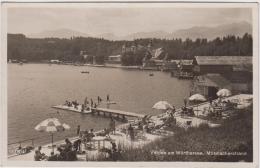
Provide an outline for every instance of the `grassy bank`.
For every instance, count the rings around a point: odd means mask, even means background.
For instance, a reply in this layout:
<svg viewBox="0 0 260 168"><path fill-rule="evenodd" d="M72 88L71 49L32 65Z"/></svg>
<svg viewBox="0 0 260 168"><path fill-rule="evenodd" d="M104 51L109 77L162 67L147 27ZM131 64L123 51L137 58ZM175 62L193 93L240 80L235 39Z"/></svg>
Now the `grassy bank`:
<svg viewBox="0 0 260 168"><path fill-rule="evenodd" d="M223 162L244 161L248 162L252 161L253 156L253 147L252 143L253 135L253 121L252 119L253 115L252 111L252 107L242 111L240 110L235 111L238 115L234 117L224 121L221 127L214 128L210 128L206 125L202 125L198 128L191 128L187 130L179 129L175 129L175 135L171 137L167 137L156 141L149 144L145 146L140 149L124 149L121 153L116 159L122 161L203 161L216 161ZM241 152L244 154L240 155L234 154L230 155L226 153L222 156L221 153L216 153L210 156L208 152ZM175 152L170 154L156 154L151 151ZM196 152L196 154L187 153L184 151L192 152Z"/></svg>

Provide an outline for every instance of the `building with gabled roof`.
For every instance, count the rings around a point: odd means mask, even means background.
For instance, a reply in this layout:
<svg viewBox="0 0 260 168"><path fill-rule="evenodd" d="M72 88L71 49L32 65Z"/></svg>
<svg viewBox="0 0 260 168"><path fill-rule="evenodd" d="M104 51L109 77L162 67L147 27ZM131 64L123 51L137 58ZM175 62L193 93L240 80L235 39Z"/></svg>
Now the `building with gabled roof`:
<svg viewBox="0 0 260 168"><path fill-rule="evenodd" d="M195 56L193 62L194 67L193 70L196 73L194 74L200 75L210 73L214 73L225 74L231 72L232 72L234 67L243 66L248 66L252 65L252 56Z"/></svg>
<svg viewBox="0 0 260 168"><path fill-rule="evenodd" d="M206 97L217 98L217 96L216 94L219 89L225 88L231 90L232 90L232 83L224 77L222 75L218 74L205 74L207 75L198 76L194 79L194 83L193 92L195 93L199 93L205 96Z"/></svg>

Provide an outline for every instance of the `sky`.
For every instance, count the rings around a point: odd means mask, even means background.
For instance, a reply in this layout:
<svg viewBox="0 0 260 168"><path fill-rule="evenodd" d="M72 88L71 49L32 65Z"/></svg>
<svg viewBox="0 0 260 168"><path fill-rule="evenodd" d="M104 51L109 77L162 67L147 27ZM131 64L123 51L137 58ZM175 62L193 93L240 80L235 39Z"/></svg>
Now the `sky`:
<svg viewBox="0 0 260 168"><path fill-rule="evenodd" d="M26 35L34 33L37 33L48 30L66 29L70 29L93 35L99 35L105 33L112 33L116 35L127 35L132 33L141 32L164 31L169 33L179 29L184 29L196 26L214 26L236 22L246 21L252 25L252 12L250 8L169 8L93 8L16 8L8 8L7 15L7 29L8 33L22 33Z"/></svg>

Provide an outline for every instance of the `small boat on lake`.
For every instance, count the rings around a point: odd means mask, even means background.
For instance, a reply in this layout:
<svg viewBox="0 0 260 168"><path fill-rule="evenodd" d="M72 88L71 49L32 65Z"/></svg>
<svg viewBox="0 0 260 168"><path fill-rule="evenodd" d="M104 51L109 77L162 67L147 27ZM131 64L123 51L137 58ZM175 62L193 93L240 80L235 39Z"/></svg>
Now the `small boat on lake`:
<svg viewBox="0 0 260 168"><path fill-rule="evenodd" d="M109 105L110 104L116 104L116 102L114 101L108 101L105 103Z"/></svg>
<svg viewBox="0 0 260 168"><path fill-rule="evenodd" d="M91 72L87 71L81 71L81 73L85 73L89 74Z"/></svg>
<svg viewBox="0 0 260 168"><path fill-rule="evenodd" d="M149 76L154 76L154 74L152 73L150 73Z"/></svg>

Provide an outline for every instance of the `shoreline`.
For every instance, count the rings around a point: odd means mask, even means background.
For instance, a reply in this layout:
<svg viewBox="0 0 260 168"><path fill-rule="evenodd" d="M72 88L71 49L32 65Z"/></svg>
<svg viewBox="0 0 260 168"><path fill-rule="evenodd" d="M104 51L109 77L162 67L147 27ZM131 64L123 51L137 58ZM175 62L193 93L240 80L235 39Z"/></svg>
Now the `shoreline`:
<svg viewBox="0 0 260 168"><path fill-rule="evenodd" d="M21 65L32 64L47 64L51 66L52 65L64 65L77 66L81 67L85 66L92 67L96 67L111 68L128 69L132 70L149 71L161 71L159 68L155 67L144 67L136 65L132 66L126 66L119 64L83 64L67 63L56 63L40 62L26 62L28 63L24 63ZM19 63L13 63L7 62L7 64L15 64L19 65ZM164 72L169 72L167 71L162 71Z"/></svg>
<svg viewBox="0 0 260 168"><path fill-rule="evenodd" d="M201 119L199 116L189 117L184 117L186 118L179 116L175 116L176 120L178 124L175 124L179 127L182 127L186 129L190 127L198 127L202 124L205 123L209 125L209 127L217 127L221 125L222 124L217 124L208 120ZM242 102L253 97L249 94L238 94L240 95L235 95L225 98L227 100L239 100ZM189 108L196 106L196 108L200 108L201 109L209 105L209 102L205 102L200 104L191 106L186 106ZM127 123L123 123L116 126L116 130L120 130L121 129L125 126L127 126L132 123L128 121ZM142 144L147 144L153 142L155 139L164 137L163 135L159 135L157 136L152 138L152 140L148 142L143 141L145 142ZM152 116L154 122L159 121L159 117L165 115L164 112L163 114ZM8 156L8 159L11 158L23 156L25 155L19 155L15 154L17 155L12 155ZM54 144L60 144L65 140L58 140L60 141L55 141ZM188 127L184 124L188 122L186 121L192 121L190 125ZM41 145L45 148L46 146L47 148L52 144L48 143L44 145ZM73 136L68 139L72 140L78 138L77 136ZM177 115L181 109L177 109L176 112ZM96 134L102 131L103 130L99 130L94 133ZM150 134L150 135L147 132L146 136L149 135L149 136L152 135L154 134ZM138 120L134 120L134 122L136 121ZM132 141L130 144L132 145ZM29 153L33 153L32 151ZM120 143L120 141L117 142Z"/></svg>

